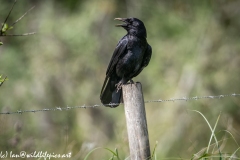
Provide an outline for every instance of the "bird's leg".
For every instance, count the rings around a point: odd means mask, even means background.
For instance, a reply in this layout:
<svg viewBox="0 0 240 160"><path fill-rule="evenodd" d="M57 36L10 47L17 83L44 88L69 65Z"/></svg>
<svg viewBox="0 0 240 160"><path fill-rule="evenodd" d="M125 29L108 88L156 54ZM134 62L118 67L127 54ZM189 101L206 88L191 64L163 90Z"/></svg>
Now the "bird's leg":
<svg viewBox="0 0 240 160"><path fill-rule="evenodd" d="M121 80L120 82L115 85L117 88L117 92L121 89L123 84Z"/></svg>
<svg viewBox="0 0 240 160"><path fill-rule="evenodd" d="M122 85L126 84L128 81L129 80L123 77L115 86L116 88L117 86L117 93L122 87Z"/></svg>

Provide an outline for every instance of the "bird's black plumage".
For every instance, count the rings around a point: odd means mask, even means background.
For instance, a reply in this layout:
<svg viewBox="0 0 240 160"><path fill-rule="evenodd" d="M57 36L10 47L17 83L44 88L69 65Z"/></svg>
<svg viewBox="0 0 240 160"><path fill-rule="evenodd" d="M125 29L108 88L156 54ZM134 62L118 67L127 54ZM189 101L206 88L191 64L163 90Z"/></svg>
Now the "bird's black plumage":
<svg viewBox="0 0 240 160"><path fill-rule="evenodd" d="M152 53L151 46L147 42L146 37L147 39L147 34L146 29L142 21L136 18L115 18L121 21L125 24L119 24L115 26L120 26L127 30L127 34L119 41L115 49L107 69L106 73L106 77L101 91L100 98L101 102L106 106L113 107L117 107L121 100L122 94L121 85L126 83L134 77L136 77L143 69L143 68L147 66L150 60Z"/></svg>

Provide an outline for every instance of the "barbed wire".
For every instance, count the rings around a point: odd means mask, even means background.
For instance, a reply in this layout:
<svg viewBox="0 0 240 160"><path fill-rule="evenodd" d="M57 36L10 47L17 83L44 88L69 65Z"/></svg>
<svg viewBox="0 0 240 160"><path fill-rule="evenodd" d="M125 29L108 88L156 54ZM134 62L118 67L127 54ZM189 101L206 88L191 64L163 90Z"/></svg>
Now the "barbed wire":
<svg viewBox="0 0 240 160"><path fill-rule="evenodd" d="M55 111L62 111L74 109L85 108L83 109L92 108L102 107L105 105L103 104L88 105L88 106L84 104L85 105L80 106L76 106L70 107L69 106L65 107L60 107L50 108L41 109L31 110L19 110L11 112L0 112L0 114L17 114L30 113L28 112L34 113L38 112ZM236 94L234 93L232 94L219 95L211 96L199 96L191 97L173 98L162 100L163 99L154 100L150 100L143 102L146 103L154 103L167 102L184 101L198 100L205 99L221 99L227 97L236 97L240 96L240 94ZM113 103L109 103L111 104L104 104L109 106L120 105L124 103L117 103L119 104Z"/></svg>
<svg viewBox="0 0 240 160"><path fill-rule="evenodd" d="M235 97L240 96L240 94L233 93L233 94L218 95L212 96L198 96L187 98L188 97L176 98L172 98L165 100L160 100L162 99L156 100L145 101L145 103L161 102L167 102L182 101L188 101L193 100L208 99L220 99L226 97Z"/></svg>

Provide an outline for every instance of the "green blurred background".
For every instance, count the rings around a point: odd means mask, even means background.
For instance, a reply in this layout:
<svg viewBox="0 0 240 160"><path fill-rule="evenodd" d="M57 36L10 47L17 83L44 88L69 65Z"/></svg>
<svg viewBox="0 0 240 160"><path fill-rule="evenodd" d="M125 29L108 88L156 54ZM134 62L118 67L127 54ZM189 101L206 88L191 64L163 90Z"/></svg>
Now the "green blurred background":
<svg viewBox="0 0 240 160"><path fill-rule="evenodd" d="M240 89L240 44L240 0L187 0L183 1L177 0L155 0L151 1L143 0L131 0L127 1L113 0L90 0L86 1L74 0L22 0L17 2L7 23L12 23L33 6L37 6L14 27L8 34L18 34L36 31L36 35L20 37L0 37L4 45L0 46L0 74L8 76L8 80L0 88L0 112L23 110L28 110L49 108L100 104L99 95L105 75L106 69L114 49L119 39L127 33L124 29L114 27L116 17L136 17L144 21L148 34L148 41L154 50L149 66L134 80L142 83L145 100L151 100L239 93ZM113 150L117 148L121 158L125 160L129 155L126 126L123 105L114 109L102 107L87 109L75 109L67 111L43 112L7 115L0 115L0 151L12 151L17 153L23 150L29 153L35 151L44 151L61 154L72 152L72 159L82 159L93 149L99 147L105 147ZM221 147L222 152L232 154L238 149L240 141L240 97L229 97L221 99L206 99L194 101L182 102L146 103L146 108L150 141L152 151L157 141L156 154L158 159L166 158L175 159L180 158L191 159L193 154L201 155L200 151L207 146L212 132L201 115L190 110L197 110L204 114L213 127L220 113L222 113L216 129L216 136ZM0 0L0 21L3 23L14 1L10 0ZM102 148L93 152L89 159L108 159L112 154ZM209 153L217 153L217 147L213 145ZM240 156L240 152L236 152L236 156ZM228 130L230 134L223 130Z"/></svg>

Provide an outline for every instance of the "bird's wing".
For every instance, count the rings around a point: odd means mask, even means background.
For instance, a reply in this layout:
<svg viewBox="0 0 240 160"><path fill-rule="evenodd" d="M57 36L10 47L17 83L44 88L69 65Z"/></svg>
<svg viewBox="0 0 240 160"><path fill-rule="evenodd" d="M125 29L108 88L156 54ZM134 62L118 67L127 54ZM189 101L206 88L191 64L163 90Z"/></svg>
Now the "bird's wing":
<svg viewBox="0 0 240 160"><path fill-rule="evenodd" d="M143 67L145 67L149 64L151 57L152 53L152 49L150 45L148 44L147 43L147 48L144 54L143 60L141 66L141 68L132 76L135 77L145 68Z"/></svg>
<svg viewBox="0 0 240 160"><path fill-rule="evenodd" d="M121 57L128 52L126 52L128 41L128 40L126 36L124 36L119 42L116 48L115 49L109 64L106 72L106 76L109 76L113 72L116 65L119 59L119 57Z"/></svg>
<svg viewBox="0 0 240 160"><path fill-rule="evenodd" d="M149 63L151 58L152 53L152 49L150 45L148 43L147 49L144 55L144 59L142 63L142 67L146 67Z"/></svg>

